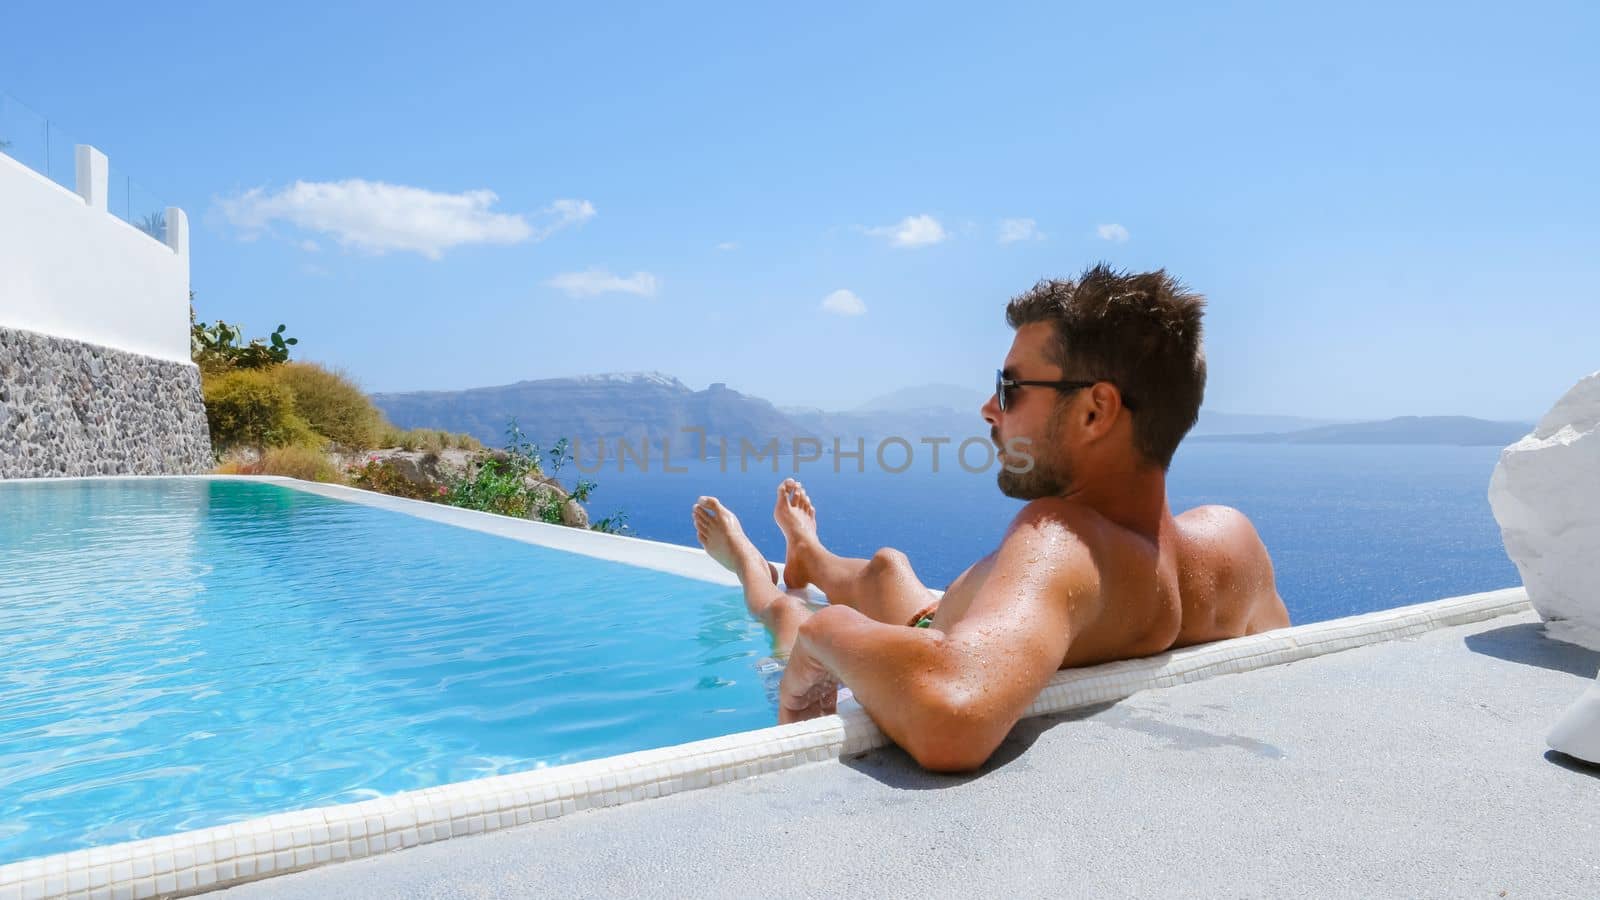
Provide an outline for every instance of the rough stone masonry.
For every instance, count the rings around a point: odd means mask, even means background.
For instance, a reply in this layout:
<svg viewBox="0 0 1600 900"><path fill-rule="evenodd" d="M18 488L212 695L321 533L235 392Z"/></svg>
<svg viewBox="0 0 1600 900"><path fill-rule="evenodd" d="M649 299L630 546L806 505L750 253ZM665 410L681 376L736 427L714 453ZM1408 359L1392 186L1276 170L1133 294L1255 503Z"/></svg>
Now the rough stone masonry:
<svg viewBox="0 0 1600 900"><path fill-rule="evenodd" d="M23 330L0 327L0 478L111 475L194 474L208 472L214 466L198 371L194 366Z"/></svg>

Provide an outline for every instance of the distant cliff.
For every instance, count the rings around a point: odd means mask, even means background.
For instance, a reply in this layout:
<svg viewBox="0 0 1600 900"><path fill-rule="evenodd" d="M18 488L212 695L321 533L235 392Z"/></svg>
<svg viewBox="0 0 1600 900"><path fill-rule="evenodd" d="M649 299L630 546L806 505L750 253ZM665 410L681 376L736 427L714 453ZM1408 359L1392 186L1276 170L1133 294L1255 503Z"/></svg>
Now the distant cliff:
<svg viewBox="0 0 1600 900"><path fill-rule="evenodd" d="M649 372L604 374L526 381L508 385L452 391L426 391L371 394L375 403L398 428L433 428L469 434L493 448L504 445L506 422L514 417L530 439L546 447L563 437L586 443L648 440L654 449L670 438L673 455L682 460L698 453L697 438L680 430L700 427L713 439L726 438L735 453L742 438L761 448L775 438L786 453L795 437L816 437L828 448L834 438L875 442L894 435L915 444L922 438L947 437L957 444L969 437L987 438L991 430L979 412L984 398L980 391L937 385L904 389L845 411L785 407L714 384L698 392L668 374ZM1187 441L1266 443L1510 445L1531 429L1531 425L1454 416L1416 417L1354 423L1286 416L1252 415L1203 410Z"/></svg>
<svg viewBox="0 0 1600 900"><path fill-rule="evenodd" d="M1408 444L1469 446L1476 445L1508 446L1532 430L1531 423L1499 422L1460 416L1404 416L1387 420L1333 425L1294 431L1273 433L1210 435L1192 435L1187 440L1203 442L1282 443L1291 444L1374 444L1385 445Z"/></svg>
<svg viewBox="0 0 1600 900"><path fill-rule="evenodd" d="M620 439L636 445L646 439L658 448L663 437L671 440L674 456L689 457L699 450L695 436L680 432L680 428L702 428L714 439L720 436L735 442L744 437L758 446L774 438L787 443L792 437L809 433L763 399L747 396L718 383L696 392L672 376L654 372L594 375L518 382L514 384L454 391L428 391L372 394L372 399L393 423L402 428L425 427L468 433L494 448L504 444L506 424L513 417L530 439L546 447L563 437L584 441L586 448L602 438L610 444Z"/></svg>

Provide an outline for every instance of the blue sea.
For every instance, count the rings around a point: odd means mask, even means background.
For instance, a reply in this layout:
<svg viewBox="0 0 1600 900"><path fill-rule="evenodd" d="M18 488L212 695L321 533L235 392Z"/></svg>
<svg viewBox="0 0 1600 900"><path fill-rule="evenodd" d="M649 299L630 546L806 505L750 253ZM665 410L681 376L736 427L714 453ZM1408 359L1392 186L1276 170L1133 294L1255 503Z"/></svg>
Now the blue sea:
<svg viewBox="0 0 1600 900"><path fill-rule="evenodd" d="M1519 574L1505 553L1486 493L1500 447L1313 445L1194 443L1181 446L1167 478L1173 513L1208 503L1240 508L1254 522L1274 561L1278 588L1297 624L1520 584ZM927 446L917 446L910 470L896 474L877 467L869 444L864 473L849 459L835 473L832 456L796 466L791 458L749 460L744 472L738 460L670 461L687 472L666 472L658 456L644 472L633 460L619 473L614 458L590 478L599 485L588 506L593 516L625 511L634 535L694 546L690 509L699 494L715 494L738 514L748 533L768 558L781 561L785 544L771 517L777 482L792 474L803 482L818 507L820 536L835 553L863 557L886 545L904 551L927 585L942 588L995 545L1021 504L998 493L992 471L975 474L962 469L945 446L936 472ZM904 454L893 451L888 462L898 466Z"/></svg>

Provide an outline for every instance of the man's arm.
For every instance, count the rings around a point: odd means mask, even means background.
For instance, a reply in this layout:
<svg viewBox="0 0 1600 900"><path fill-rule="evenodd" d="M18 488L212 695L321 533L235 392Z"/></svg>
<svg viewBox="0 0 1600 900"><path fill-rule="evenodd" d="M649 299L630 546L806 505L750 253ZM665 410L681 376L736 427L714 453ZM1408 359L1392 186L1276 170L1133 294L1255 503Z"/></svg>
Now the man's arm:
<svg viewBox="0 0 1600 900"><path fill-rule="evenodd" d="M969 771L986 761L1060 666L1073 634L1099 613L1099 587L1086 548L1068 526L1069 510L1058 500L1032 502L1018 516L1003 541L992 569L965 616L947 631L903 627L876 622L846 606L824 608L801 626L794 655L807 656L845 683L879 727L926 768L942 771Z"/></svg>

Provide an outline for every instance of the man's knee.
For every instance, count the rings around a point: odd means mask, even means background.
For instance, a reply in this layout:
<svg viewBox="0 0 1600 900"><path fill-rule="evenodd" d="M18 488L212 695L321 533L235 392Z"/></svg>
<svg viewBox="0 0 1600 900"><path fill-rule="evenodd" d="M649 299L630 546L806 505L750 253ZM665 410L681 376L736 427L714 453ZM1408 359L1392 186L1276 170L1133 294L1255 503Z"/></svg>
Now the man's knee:
<svg viewBox="0 0 1600 900"><path fill-rule="evenodd" d="M810 610L805 601L795 594L788 592L777 592L760 612L759 617L770 629L791 621L802 621L809 615Z"/></svg>
<svg viewBox="0 0 1600 900"><path fill-rule="evenodd" d="M890 574L911 573L911 567L908 559L904 553L892 548L881 548L873 554L869 561L869 566L872 572L877 575Z"/></svg>
<svg viewBox="0 0 1600 900"><path fill-rule="evenodd" d="M800 628L813 612L803 599L791 593L779 593L756 615L772 636L774 653L778 655L787 655L791 650L798 636Z"/></svg>

